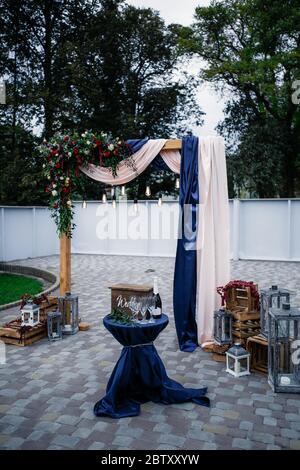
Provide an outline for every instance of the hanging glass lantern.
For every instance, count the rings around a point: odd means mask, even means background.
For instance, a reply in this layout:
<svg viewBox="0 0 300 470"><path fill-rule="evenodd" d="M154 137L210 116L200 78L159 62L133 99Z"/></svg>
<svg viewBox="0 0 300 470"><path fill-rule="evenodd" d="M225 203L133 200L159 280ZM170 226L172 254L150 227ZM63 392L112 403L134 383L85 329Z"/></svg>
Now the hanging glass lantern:
<svg viewBox="0 0 300 470"><path fill-rule="evenodd" d="M121 195L124 196L125 196L126 192L126 187L123 185L121 188Z"/></svg>
<svg viewBox="0 0 300 470"><path fill-rule="evenodd" d="M260 292L261 299L260 300L260 313L261 333L264 337L268 338L268 313L270 308L281 308L283 302L290 303L290 298L294 293L286 289L282 289L276 285L272 285L270 289L262 289Z"/></svg>
<svg viewBox="0 0 300 470"><path fill-rule="evenodd" d="M235 343L226 353L226 371L235 377L241 377L250 374L250 353L245 350L240 343Z"/></svg>
<svg viewBox="0 0 300 470"><path fill-rule="evenodd" d="M163 202L162 198L162 194L160 192L158 202L158 206L161 207Z"/></svg>
<svg viewBox="0 0 300 470"><path fill-rule="evenodd" d="M137 213L138 211L138 201L135 197L134 202L134 212Z"/></svg>
<svg viewBox="0 0 300 470"><path fill-rule="evenodd" d="M34 304L32 300L28 300L21 310L21 318L22 322L21 325L24 326L34 326L38 324L39 322L39 313L40 311L38 305Z"/></svg>
<svg viewBox="0 0 300 470"><path fill-rule="evenodd" d="M62 318L63 334L70 335L77 333L79 329L79 321L78 300L78 296L74 295L69 292L65 292L67 293L63 296L58 297L58 309L62 314Z"/></svg>
<svg viewBox="0 0 300 470"><path fill-rule="evenodd" d="M146 187L145 195L148 197L152 196L151 195L151 188L149 184L147 184Z"/></svg>
<svg viewBox="0 0 300 470"><path fill-rule="evenodd" d="M112 197L115 196L115 188L113 185L111 188L111 195Z"/></svg>
<svg viewBox="0 0 300 470"><path fill-rule="evenodd" d="M291 307L289 303L282 303L281 308L273 308L269 309L268 318L268 328L269 333L268 340L268 381L274 392L279 393L300 393L300 356L299 352L300 342L300 309Z"/></svg>
<svg viewBox="0 0 300 470"><path fill-rule="evenodd" d="M82 209L86 209L87 207L87 202L84 200L82 203Z"/></svg>
<svg viewBox="0 0 300 470"><path fill-rule="evenodd" d="M219 345L226 345L232 343L232 313L224 308L220 308L219 310L214 312L214 338L215 342Z"/></svg>
<svg viewBox="0 0 300 470"><path fill-rule="evenodd" d="M180 178L177 177L176 179L175 186L176 189L180 189Z"/></svg>
<svg viewBox="0 0 300 470"><path fill-rule="evenodd" d="M47 327L48 337L49 341L54 341L61 340L62 338L62 315L58 310L48 313L47 318Z"/></svg>
<svg viewBox="0 0 300 470"><path fill-rule="evenodd" d="M113 209L116 209L116 195L113 195L112 200L112 205Z"/></svg>
<svg viewBox="0 0 300 470"><path fill-rule="evenodd" d="M107 194L105 190L104 190L102 194L102 203L106 203L107 201Z"/></svg>

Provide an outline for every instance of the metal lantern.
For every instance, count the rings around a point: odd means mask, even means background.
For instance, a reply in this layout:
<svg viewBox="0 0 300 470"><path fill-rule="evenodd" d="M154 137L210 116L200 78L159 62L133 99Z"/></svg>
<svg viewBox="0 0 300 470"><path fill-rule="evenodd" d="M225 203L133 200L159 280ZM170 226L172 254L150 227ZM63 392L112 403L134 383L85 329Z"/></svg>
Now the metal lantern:
<svg viewBox="0 0 300 470"><path fill-rule="evenodd" d="M21 310L22 326L34 326L38 324L39 322L39 313L40 311L38 305L34 304L32 300L29 300L24 306Z"/></svg>
<svg viewBox="0 0 300 470"><path fill-rule="evenodd" d="M214 338L215 342L219 345L226 345L232 343L232 313L224 308L222 308L214 312Z"/></svg>
<svg viewBox="0 0 300 470"><path fill-rule="evenodd" d="M268 355L268 381L274 392L296 393L300 393L300 356L299 352L300 342L300 310L296 308L291 308L290 303L283 303L280 309L270 309L268 318L269 322Z"/></svg>
<svg viewBox="0 0 300 470"><path fill-rule="evenodd" d="M285 302L290 303L290 298L294 293L286 289L282 289L276 285L272 285L270 289L262 289L260 292L261 297L260 302L260 311L261 333L266 339L268 336L268 313L270 308L281 308L282 303Z"/></svg>
<svg viewBox="0 0 300 470"><path fill-rule="evenodd" d="M78 296L74 295L69 292L65 292L67 293L63 296L58 297L58 309L62 314L62 327L63 334L70 335L77 333L79 329L79 319L78 300Z"/></svg>
<svg viewBox="0 0 300 470"><path fill-rule="evenodd" d="M240 343L235 343L226 353L226 372L227 372L236 377L241 377L250 374L250 353L245 350Z"/></svg>
<svg viewBox="0 0 300 470"><path fill-rule="evenodd" d="M61 340L62 338L62 315L58 310L48 313L47 320L47 327L48 337L49 341L54 341Z"/></svg>

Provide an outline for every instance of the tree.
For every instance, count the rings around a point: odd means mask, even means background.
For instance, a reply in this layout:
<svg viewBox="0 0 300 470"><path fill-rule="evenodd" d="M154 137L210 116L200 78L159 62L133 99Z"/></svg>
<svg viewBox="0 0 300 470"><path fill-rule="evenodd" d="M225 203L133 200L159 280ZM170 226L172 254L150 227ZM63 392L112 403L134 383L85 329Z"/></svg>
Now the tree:
<svg viewBox="0 0 300 470"><path fill-rule="evenodd" d="M122 0L37 0L27 1L0 0L0 11L3 28L0 32L0 57L4 59L0 66L0 73L7 78L8 101L0 115L0 122L14 133L18 126L25 131L38 127L42 129L42 137L50 137L56 130L79 131L85 129L110 131L114 135L126 138L179 136L188 131L193 124L201 122L202 114L195 100L197 81L180 70L184 67L179 60L177 48L177 30L173 27L167 27L159 14L150 9L139 9L129 6ZM18 145L9 145L5 153L12 165L18 160ZM89 181L86 197L99 198L99 184ZM144 175L140 177L138 194L143 196L145 179L150 175ZM171 192L173 181L169 184L170 175L166 173L164 182ZM16 52L15 61L7 59L10 49Z"/></svg>
<svg viewBox="0 0 300 470"><path fill-rule="evenodd" d="M235 155L233 165L237 168L238 160L246 157L243 176L244 184L248 175L250 179L250 186L254 186L258 195L266 194L293 197L299 189L300 147L300 108L292 101L293 83L300 76L300 15L299 4L293 0L226 0L213 2L210 7L196 9L196 21L192 29L183 28L180 43L185 50L198 54L206 61L207 66L202 72L202 78L210 81L221 89L225 87L230 89L232 98L226 109L227 116L222 128L226 136L235 139L232 147ZM243 164L241 160L239 166L241 171ZM274 182L268 181L275 176ZM240 146L235 144L240 139ZM259 168L260 176L256 175Z"/></svg>

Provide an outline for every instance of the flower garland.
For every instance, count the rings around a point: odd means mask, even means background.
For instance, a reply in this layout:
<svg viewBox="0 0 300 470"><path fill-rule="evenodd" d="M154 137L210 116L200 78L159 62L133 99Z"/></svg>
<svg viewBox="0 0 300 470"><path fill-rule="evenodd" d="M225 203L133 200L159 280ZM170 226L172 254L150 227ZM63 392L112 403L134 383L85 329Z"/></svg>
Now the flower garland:
<svg viewBox="0 0 300 470"><path fill-rule="evenodd" d="M90 131L86 131L80 135L78 133L68 134L57 134L48 141L45 140L38 148L39 155L44 159L43 170L48 182L45 192L49 195L49 202L52 216L57 226L57 231L59 235L66 234L70 239L75 225L72 221L74 213L74 208L72 200L74 195L78 194L84 197L85 191L85 176L79 170L81 166L91 163L102 166L109 169L116 178L118 167L121 161L125 160L127 165L134 168L134 162L131 158L132 152L130 146L124 141L118 138L113 138L110 134L104 133L95 134Z"/></svg>
<svg viewBox="0 0 300 470"><path fill-rule="evenodd" d="M221 296L222 302L222 306L223 306L228 302L229 296L229 291L233 288L245 288L249 287L250 289L251 295L255 300L255 308L259 309L260 301L259 293L257 289L255 284L251 281L250 282L238 280L234 280L223 286L217 288L217 293Z"/></svg>

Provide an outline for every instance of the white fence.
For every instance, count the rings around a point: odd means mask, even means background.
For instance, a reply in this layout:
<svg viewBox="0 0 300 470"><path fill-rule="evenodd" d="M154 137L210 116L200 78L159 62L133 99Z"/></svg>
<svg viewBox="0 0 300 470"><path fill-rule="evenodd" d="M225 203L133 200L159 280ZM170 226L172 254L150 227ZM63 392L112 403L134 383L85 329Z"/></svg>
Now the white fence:
<svg viewBox="0 0 300 470"><path fill-rule="evenodd" d="M80 203L76 203L75 214L76 227L72 241L72 253L157 256L174 256L176 252L178 216L178 202L165 202L160 209L156 202L139 202L137 215L131 202L128 211L123 203L118 204L116 210L109 204L105 205L107 212L107 219L103 218L104 205L96 202L89 202L86 210L82 209ZM300 261L300 199L287 200L283 199L254 199L250 200L230 200L231 234L231 251L233 259L285 260ZM39 207L0 207L0 261L5 261L58 254L59 246L54 223L47 208ZM123 235L132 229L133 236L129 237ZM159 237L156 229L161 228Z"/></svg>

